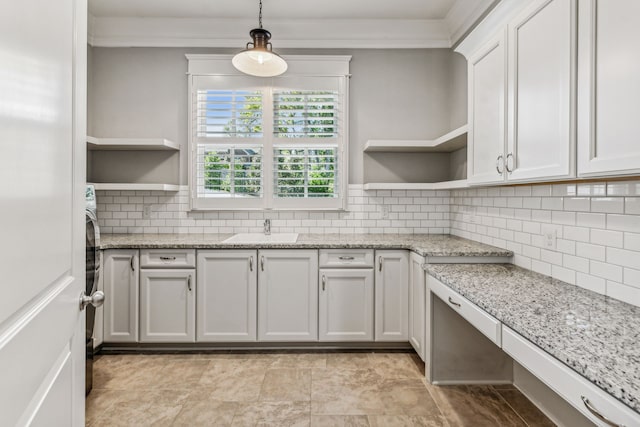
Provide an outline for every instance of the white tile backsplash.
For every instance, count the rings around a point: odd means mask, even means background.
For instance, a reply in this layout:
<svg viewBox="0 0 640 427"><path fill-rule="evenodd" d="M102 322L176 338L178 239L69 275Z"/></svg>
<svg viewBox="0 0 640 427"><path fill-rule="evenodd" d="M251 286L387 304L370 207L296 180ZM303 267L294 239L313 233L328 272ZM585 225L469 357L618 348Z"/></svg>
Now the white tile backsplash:
<svg viewBox="0 0 640 427"><path fill-rule="evenodd" d="M640 180L627 182L539 185L463 189L447 191L388 190L364 191L361 185L349 185L348 210L343 212L291 211L233 211L201 212L188 210L188 191L184 189L176 193L141 191L98 191L98 219L104 233L218 233L261 232L264 219L271 218L273 232L330 233L451 234L513 250L515 264L577 285L640 306ZM554 231L556 236L555 248L547 248L543 233ZM151 218L143 219L143 205L152 205ZM388 218L383 218L382 208L385 204L389 209Z"/></svg>
<svg viewBox="0 0 640 427"><path fill-rule="evenodd" d="M348 210L343 212L328 211L324 212L312 211L188 211L188 190L183 189L175 193L148 191L97 191L99 225L103 233L219 233L262 232L264 219L272 219L272 232L325 233L353 234L358 233L423 234L449 234L449 191L441 190L408 191L400 190L364 191L361 185L349 185ZM151 218L143 219L144 205L151 205ZM388 218L383 218L382 205L389 206Z"/></svg>
<svg viewBox="0 0 640 427"><path fill-rule="evenodd" d="M621 182L517 186L512 197L507 189L484 188L452 190L450 202L451 216L451 234L490 244L506 247L515 252L514 263L518 265L603 294L640 306L640 181ZM556 232L556 248L547 248L544 232ZM497 206L513 207L517 209L492 209ZM521 219L521 225L513 222L513 218Z"/></svg>

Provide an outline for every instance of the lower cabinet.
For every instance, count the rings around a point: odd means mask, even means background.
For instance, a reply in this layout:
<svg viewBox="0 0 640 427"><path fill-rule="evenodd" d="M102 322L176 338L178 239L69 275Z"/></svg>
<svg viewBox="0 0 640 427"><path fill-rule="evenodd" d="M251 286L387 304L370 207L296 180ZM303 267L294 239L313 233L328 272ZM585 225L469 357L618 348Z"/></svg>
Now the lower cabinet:
<svg viewBox="0 0 640 427"><path fill-rule="evenodd" d="M409 279L409 252L404 250L378 250L375 257L376 261L375 270L375 341L407 342L408 338Z"/></svg>
<svg viewBox="0 0 640 427"><path fill-rule="evenodd" d="M348 269L320 269L319 311L319 341L373 341L374 336L373 331L374 285L372 269Z"/></svg>
<svg viewBox="0 0 640 427"><path fill-rule="evenodd" d="M197 278L197 342L222 342L257 341L257 250L200 250L197 256L198 273Z"/></svg>
<svg viewBox="0 0 640 427"><path fill-rule="evenodd" d="M426 274L422 266L425 261L424 257L412 252L410 256L409 281L409 317L408 315L409 326L408 330L410 343L424 362L426 355Z"/></svg>
<svg viewBox="0 0 640 427"><path fill-rule="evenodd" d="M318 337L318 254L317 250L274 250L258 250L259 265L258 278L258 340L263 341L317 341Z"/></svg>
<svg viewBox="0 0 640 427"><path fill-rule="evenodd" d="M143 269L140 273L140 342L195 342L195 300L196 286L194 269Z"/></svg>
<svg viewBox="0 0 640 427"><path fill-rule="evenodd" d="M104 279L103 278L105 296L104 309L104 342L138 342L139 296L139 274L138 270L139 262L138 250L127 249L105 250L103 256L104 265L103 269Z"/></svg>

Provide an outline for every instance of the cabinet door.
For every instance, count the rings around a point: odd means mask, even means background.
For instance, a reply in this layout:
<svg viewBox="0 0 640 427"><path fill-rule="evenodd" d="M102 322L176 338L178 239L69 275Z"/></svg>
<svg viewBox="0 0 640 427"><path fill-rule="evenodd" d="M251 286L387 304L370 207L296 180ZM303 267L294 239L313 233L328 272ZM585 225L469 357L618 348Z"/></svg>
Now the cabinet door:
<svg viewBox="0 0 640 427"><path fill-rule="evenodd" d="M509 90L508 147L505 159L508 181L530 181L575 177L575 106L575 90L576 72L575 67L576 41L576 0L537 0L508 25L509 43Z"/></svg>
<svg viewBox="0 0 640 427"><path fill-rule="evenodd" d="M195 342L195 269L166 269L162 270L142 269L140 275L140 342Z"/></svg>
<svg viewBox="0 0 640 427"><path fill-rule="evenodd" d="M426 311L426 274L422 267L425 258L411 252L410 259L409 290L409 341L424 362L426 356L425 349Z"/></svg>
<svg viewBox="0 0 640 427"><path fill-rule="evenodd" d="M139 293L138 258L138 251L127 249L109 250L104 252L104 290L105 294L104 311L104 342L138 342L138 297Z"/></svg>
<svg viewBox="0 0 640 427"><path fill-rule="evenodd" d="M373 341L373 302L374 298L373 279L373 269L321 269L320 274L319 311L319 341Z"/></svg>
<svg viewBox="0 0 640 427"><path fill-rule="evenodd" d="M579 15L579 37L578 150L578 175L585 176L640 174L640 145L637 138L640 133L640 102L640 57L637 53L640 30L637 19L640 14L640 2L636 0L591 0L580 2Z"/></svg>
<svg viewBox="0 0 640 427"><path fill-rule="evenodd" d="M198 252L197 261L197 341L202 342L223 342L256 341L257 317L257 250L207 250Z"/></svg>
<svg viewBox="0 0 640 427"><path fill-rule="evenodd" d="M468 179L471 184L499 183L504 181L504 159L506 124L505 120L506 102L505 96L506 88L506 46L504 33L502 32L469 58L468 69L469 118L468 149Z"/></svg>
<svg viewBox="0 0 640 427"><path fill-rule="evenodd" d="M318 337L318 252L314 250L260 250L258 254L260 265L258 279L258 335L260 341L317 341Z"/></svg>
<svg viewBox="0 0 640 427"><path fill-rule="evenodd" d="M375 341L408 341L409 281L409 252L400 250L386 250L384 251L376 251L375 288Z"/></svg>

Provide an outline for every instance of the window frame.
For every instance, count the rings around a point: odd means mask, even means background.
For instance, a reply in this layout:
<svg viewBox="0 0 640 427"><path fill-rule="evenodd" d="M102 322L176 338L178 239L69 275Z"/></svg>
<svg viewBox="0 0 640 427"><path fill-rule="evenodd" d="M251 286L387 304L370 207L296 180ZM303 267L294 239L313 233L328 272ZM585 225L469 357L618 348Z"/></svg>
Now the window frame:
<svg viewBox="0 0 640 427"><path fill-rule="evenodd" d="M263 105L262 114L262 138L239 138L235 141L211 139L205 142L196 134L193 103L194 91L194 79L200 76L211 76L228 77L235 76L248 77L234 69L231 63L232 55L195 55L187 54L188 68L188 154L189 209L195 211L254 210L345 210L347 202L349 149L349 63L352 56L314 55L292 55L284 57L290 67L285 75L272 78L255 78L264 80L264 85L260 85ZM275 78L295 77L337 78L340 112L338 116L338 137L332 140L333 145L337 143L337 164L336 173L338 197L302 198L304 197L280 198L274 197L275 186L274 163L275 156L274 149L278 146L298 145L302 148L332 144L323 143L322 138L276 138L273 131L274 122L273 95ZM262 146L262 198L258 198L214 197L210 198L198 197L197 184L197 148L201 144L226 146L257 145Z"/></svg>

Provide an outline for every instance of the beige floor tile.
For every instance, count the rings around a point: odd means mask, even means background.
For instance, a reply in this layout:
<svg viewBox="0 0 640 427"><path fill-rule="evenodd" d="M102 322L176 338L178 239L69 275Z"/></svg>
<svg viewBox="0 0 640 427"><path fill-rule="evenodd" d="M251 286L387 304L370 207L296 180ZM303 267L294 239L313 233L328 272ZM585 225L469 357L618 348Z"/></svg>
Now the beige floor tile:
<svg viewBox="0 0 640 427"><path fill-rule="evenodd" d="M442 416L437 419L432 417L412 416L388 416L382 415L384 416L368 416L370 427L434 427L449 426Z"/></svg>
<svg viewBox="0 0 640 427"><path fill-rule="evenodd" d="M240 405L233 420L233 426L283 426L302 427L310 425L310 406L309 402L256 402L241 404Z"/></svg>
<svg viewBox="0 0 640 427"><path fill-rule="evenodd" d="M419 358L405 353L372 353L368 355L374 370L380 375L386 378L424 378L424 364Z"/></svg>
<svg viewBox="0 0 640 427"><path fill-rule="evenodd" d="M86 398L85 411L85 417L87 421L87 425L101 415L113 405L118 402L120 392L116 390L98 389L94 388Z"/></svg>
<svg viewBox="0 0 640 427"><path fill-rule="evenodd" d="M384 380L381 385L381 393L388 396L391 401L402 409L402 413L409 416L422 416L428 418L433 425L443 425L443 420L441 412L429 391L421 380L413 379L397 379L393 380Z"/></svg>
<svg viewBox="0 0 640 427"><path fill-rule="evenodd" d="M173 421L173 426L183 426L187 427L202 426L230 426L232 423L239 404L236 402L225 402L208 399L209 400L190 400L184 403L181 410Z"/></svg>
<svg viewBox="0 0 640 427"><path fill-rule="evenodd" d="M327 369L369 369L373 367L368 353L332 353L328 354L327 353L326 364Z"/></svg>
<svg viewBox="0 0 640 427"><path fill-rule="evenodd" d="M436 403L448 422L452 427L459 426L489 427L502 426L527 426L522 420L490 386L431 386L429 390L433 396Z"/></svg>
<svg viewBox="0 0 640 427"><path fill-rule="evenodd" d="M119 392L116 402L94 419L92 426L169 426L181 410L189 395L186 391L163 390L159 391L149 390L132 391L128 390Z"/></svg>
<svg viewBox="0 0 640 427"><path fill-rule="evenodd" d="M259 397L266 370L264 366L257 365L251 360L241 360L234 362L232 360L216 361L212 362L201 377L196 387L201 390L203 394L208 394L209 398L222 401L239 401L246 402L257 401Z"/></svg>
<svg viewBox="0 0 640 427"><path fill-rule="evenodd" d="M311 395L311 369L284 369L273 368L266 371L260 394L260 401L310 401Z"/></svg>
<svg viewBox="0 0 640 427"><path fill-rule="evenodd" d="M325 368L326 364L327 354L323 353L286 353L275 356L274 361L271 367L276 368Z"/></svg>
<svg viewBox="0 0 640 427"><path fill-rule="evenodd" d="M210 365L211 361L203 360L170 359L163 367L155 384L156 388L165 389L192 389L198 385L199 381Z"/></svg>
<svg viewBox="0 0 640 427"><path fill-rule="evenodd" d="M167 363L166 359L143 355L141 356L116 356L115 360L109 361L102 358L94 367L94 387L98 389L138 390L143 389L150 389L154 388L161 371Z"/></svg>
<svg viewBox="0 0 640 427"><path fill-rule="evenodd" d="M311 415L311 427L369 427L370 425L367 416L361 415Z"/></svg>
<svg viewBox="0 0 640 427"><path fill-rule="evenodd" d="M556 425L548 418L530 401L518 390L514 388L515 389L503 389L497 390L498 394L512 407L529 426L544 427L552 427Z"/></svg>

